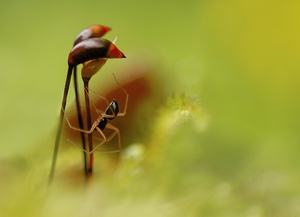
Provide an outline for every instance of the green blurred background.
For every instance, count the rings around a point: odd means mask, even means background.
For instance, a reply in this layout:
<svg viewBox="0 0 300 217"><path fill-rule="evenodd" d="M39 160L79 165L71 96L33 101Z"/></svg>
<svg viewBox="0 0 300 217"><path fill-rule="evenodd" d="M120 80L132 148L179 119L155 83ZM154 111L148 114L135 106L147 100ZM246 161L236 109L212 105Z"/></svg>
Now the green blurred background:
<svg viewBox="0 0 300 217"><path fill-rule="evenodd" d="M299 159L300 120L299 115L300 103L299 99L300 15L300 3L296 1L198 1L194 0L182 1L14 1L3 0L1 4L0 15L1 31L0 52L1 73L0 86L1 178L0 216L80 216L143 216L300 216ZM100 180L91 194L86 195L73 189L65 191L57 185L57 192L48 197L43 195L42 191L50 165L59 109L67 67L67 57L75 37L84 27L98 23L112 27L112 32L105 37L111 40L119 33L118 46L125 54L128 60L137 53L143 53L160 67L152 74L165 85L153 86L164 93L163 97L167 99L173 94L180 100L187 100L183 105L191 117L186 121L174 121L173 107L182 114L176 105L177 99L171 98L171 106L163 104L158 115L153 115L154 129L147 131L148 139L136 137L136 141L142 141L148 147L156 146L158 150L163 147L159 154L141 166L144 170L143 175L114 177L106 181ZM104 68L106 73L122 66L126 61L109 61ZM120 167L119 174L131 173ZM166 129L171 129L171 133L166 133ZM121 183L128 182L124 187ZM43 155L42 161L38 156Z"/></svg>

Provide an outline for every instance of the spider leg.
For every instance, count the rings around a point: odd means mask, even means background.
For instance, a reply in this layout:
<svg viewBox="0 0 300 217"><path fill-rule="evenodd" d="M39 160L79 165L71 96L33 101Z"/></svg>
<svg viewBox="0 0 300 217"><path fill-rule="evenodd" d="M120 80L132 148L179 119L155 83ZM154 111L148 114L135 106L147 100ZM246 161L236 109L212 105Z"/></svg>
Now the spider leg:
<svg viewBox="0 0 300 217"><path fill-rule="evenodd" d="M101 134L104 139L104 140L93 149L92 152L94 151L98 151L96 149L105 143L111 141L117 134L118 138L118 149L113 151L101 151L101 153L113 153L120 152L121 150L121 143L120 132L118 128L114 126L109 123L106 126L106 128L110 129L114 131L112 134L107 137L104 135L103 131L102 131L98 128L97 127L97 131Z"/></svg>
<svg viewBox="0 0 300 217"><path fill-rule="evenodd" d="M120 112L116 115L119 116L125 116L126 114L128 102L129 95L125 89L120 85L116 78L114 74L113 75L113 76L115 80L118 85L122 90L125 94L126 96L125 104L123 112Z"/></svg>
<svg viewBox="0 0 300 217"><path fill-rule="evenodd" d="M88 154L88 151L85 150L81 147L83 146L81 146L69 139L66 140L69 142L84 152Z"/></svg>
<svg viewBox="0 0 300 217"><path fill-rule="evenodd" d="M93 99L92 101L90 97L90 99L92 104L95 110L99 117L112 118L113 118L117 115L114 114L114 112L111 107L109 107L112 113L112 115L104 114L106 113L102 112L100 113L96 106L93 102ZM110 105L110 104L107 99L94 91L90 89L88 90L94 93L94 94L103 100L108 104L106 105Z"/></svg>
<svg viewBox="0 0 300 217"><path fill-rule="evenodd" d="M68 139L68 143L69 142L76 146L86 153L89 154L94 153L92 152L97 151L97 149L105 143L109 142L110 141L117 135L118 137L118 149L113 151L101 151L101 153L113 153L120 152L121 150L121 143L120 132L118 128L113 125L109 123L107 123L106 128L107 128L113 131L108 137L106 137L102 130L98 127L99 122L97 119L94 123L92 127L89 131L83 130L82 130L71 125L71 124L66 114L65 113L65 117L66 121L71 129L72 129L89 134L91 133L96 129L103 139L99 144L94 147L91 151L83 150L81 146Z"/></svg>
<svg viewBox="0 0 300 217"><path fill-rule="evenodd" d="M96 149L106 142L107 142L107 139L103 132L97 127L98 128L96 128L99 133L103 138L103 141L100 143L94 148L90 151L85 150L81 149L83 148L69 139L66 140L79 148L83 151L88 154L92 154Z"/></svg>
<svg viewBox="0 0 300 217"><path fill-rule="evenodd" d="M68 118L66 113L65 112L63 108L62 107L62 112L65 113L65 119L71 129L82 132L87 134L91 134L95 129L95 128L98 126L99 122L98 120L95 121L90 130L85 130L72 126Z"/></svg>

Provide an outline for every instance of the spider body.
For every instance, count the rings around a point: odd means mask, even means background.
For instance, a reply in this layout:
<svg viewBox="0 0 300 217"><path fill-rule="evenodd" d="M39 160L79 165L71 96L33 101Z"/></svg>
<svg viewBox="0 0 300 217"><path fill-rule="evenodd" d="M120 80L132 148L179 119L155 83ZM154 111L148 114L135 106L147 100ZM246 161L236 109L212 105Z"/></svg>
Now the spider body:
<svg viewBox="0 0 300 217"><path fill-rule="evenodd" d="M100 122L99 123L97 127L102 131L104 130L108 122L108 120L112 120L118 115L119 111L119 106L116 100L114 98L112 101L106 109L105 114L110 116L100 118L96 119ZM95 130L96 132L96 127Z"/></svg>
<svg viewBox="0 0 300 217"><path fill-rule="evenodd" d="M92 153L105 143L110 141L111 140L117 135L118 139L118 150L112 151L106 151L106 153L112 153L119 152L121 149L121 143L120 132L118 128L109 123L109 120L112 120L116 118L116 117L125 116L127 108L128 100L129 96L127 92L120 86L123 91L126 95L126 99L125 103L124 110L123 112L119 112L119 106L116 100L114 99L109 103L104 113L99 113L95 105L92 103L99 116L94 122L89 130L86 130L82 129L72 126L66 114L65 117L66 121L71 129L87 134L91 134L96 131L98 132L103 139L103 140L90 151L82 150L88 154ZM109 130L114 131L108 136L107 136L102 132L106 129L111 129ZM107 100L103 97L94 92L95 91L89 90L93 92L99 97L103 99L107 102ZM74 144L79 147L78 145L72 142ZM62 111L64 112L63 108Z"/></svg>

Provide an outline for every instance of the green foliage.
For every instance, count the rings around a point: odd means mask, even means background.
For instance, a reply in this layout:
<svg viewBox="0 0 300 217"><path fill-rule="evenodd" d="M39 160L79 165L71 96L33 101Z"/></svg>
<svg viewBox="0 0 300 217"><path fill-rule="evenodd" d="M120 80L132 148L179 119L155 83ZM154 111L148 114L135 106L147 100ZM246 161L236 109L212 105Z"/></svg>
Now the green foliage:
<svg viewBox="0 0 300 217"><path fill-rule="evenodd" d="M4 1L0 10L2 34L0 44L1 64L0 99L1 141L0 216L165 216L300 216L299 180L298 165L300 117L299 84L299 3L295 1L278 2L268 1L177 1L140 2L136 1L64 1L39 2L33 0L16 3ZM101 23L112 27L113 31L106 37L111 40L119 33L118 46L128 58L124 61L109 61L100 73L107 74L142 68L146 59L150 61L152 81L150 86L156 93L145 97L136 113L121 131L125 147L117 160L115 155L96 154L94 184L88 188L84 184L80 151L64 141L59 151L57 171L52 188L47 190L47 177L49 173L60 101L67 68L67 56L76 35L82 28L95 23ZM97 74L92 82L97 86L105 77ZM69 95L69 101L73 100L75 96Z"/></svg>

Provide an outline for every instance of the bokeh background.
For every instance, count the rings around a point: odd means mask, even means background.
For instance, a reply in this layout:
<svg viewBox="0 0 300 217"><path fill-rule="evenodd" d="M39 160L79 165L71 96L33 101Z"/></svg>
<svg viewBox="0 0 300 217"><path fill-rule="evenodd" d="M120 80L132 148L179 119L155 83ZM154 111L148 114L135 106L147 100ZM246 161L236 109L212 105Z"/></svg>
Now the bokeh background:
<svg viewBox="0 0 300 217"><path fill-rule="evenodd" d="M227 216L300 216L299 159L300 102L299 98L300 16L300 2L291 0L282 2L266 0L242 1L198 1L194 0L182 1L34 1L14 1L2 0L0 10L1 39L0 44L1 68L0 91L1 148L0 181L0 216ZM47 189L47 177L50 167L61 99L67 68L67 57L75 37L83 28L97 23L112 27L112 32L105 37L111 40L118 34L118 46L128 57L124 60L110 60L93 81L95 86L113 72L123 78L132 71L148 71L145 76L152 93L131 107L137 108L130 123L125 122L123 128L137 129L124 134L124 150L109 173L105 169L111 162L111 156L97 155L101 162L95 163L97 177L92 188L86 189L81 181L82 174L74 171L82 162L75 147L61 149L55 182L51 190Z"/></svg>

